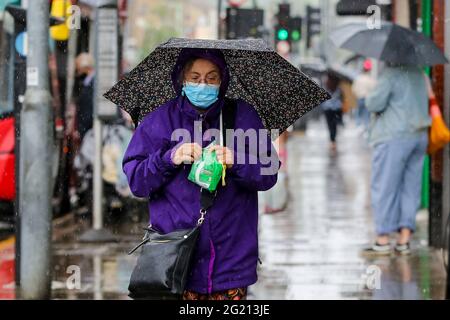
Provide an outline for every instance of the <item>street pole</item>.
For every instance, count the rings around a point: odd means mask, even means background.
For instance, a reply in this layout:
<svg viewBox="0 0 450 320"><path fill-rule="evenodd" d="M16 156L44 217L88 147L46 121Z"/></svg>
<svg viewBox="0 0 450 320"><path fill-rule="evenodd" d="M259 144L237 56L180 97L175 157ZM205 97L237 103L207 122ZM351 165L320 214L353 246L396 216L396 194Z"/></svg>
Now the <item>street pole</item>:
<svg viewBox="0 0 450 320"><path fill-rule="evenodd" d="M15 171L16 181L15 186L16 196L14 201L15 227L16 240L15 245L15 282L17 287L20 286L20 221L20 212L19 208L20 198L20 184L19 179L20 175L20 118L26 87L26 58L20 54L17 50L12 49L14 53L11 53L14 68L13 72L14 76L13 87L14 111L15 127L15 145L14 149L15 159ZM19 7L8 5L5 9L14 18L14 39L16 39L20 34L26 30L26 19L19 17L17 9Z"/></svg>
<svg viewBox="0 0 450 320"><path fill-rule="evenodd" d="M431 161L430 156L426 154L424 165L423 174L421 204L422 208L429 210L428 235L428 241L430 246L436 246L436 242L433 237L437 232L439 228L435 221L435 212L432 210L430 201L431 191L432 186L430 181ZM425 0L421 2L422 20L422 32L426 37L431 37L432 29L431 31L432 25L431 19L432 11L432 5L431 0ZM426 66L425 71L428 77L431 75L431 69Z"/></svg>
<svg viewBox="0 0 450 320"><path fill-rule="evenodd" d="M97 231L103 229L103 207L102 203L103 193L102 166L102 133L103 129L102 121L97 117L95 116L93 126L94 131L95 149L95 155L93 173L93 196L94 194L93 203L93 229Z"/></svg>
<svg viewBox="0 0 450 320"><path fill-rule="evenodd" d="M103 122L117 119L118 113L117 107L103 97L103 94L118 81L118 23L117 0L104 0L97 3L95 18L95 69L94 102L94 118L93 125L95 149L95 155L93 173L93 227L80 237L80 241L85 242L109 242L117 240L109 230L103 228L103 193L102 160Z"/></svg>
<svg viewBox="0 0 450 320"><path fill-rule="evenodd" d="M222 0L218 0L218 32L217 39L221 39L222 33L222 22L221 18L222 8Z"/></svg>
<svg viewBox="0 0 450 320"><path fill-rule="evenodd" d="M28 43L27 72L27 87L20 122L21 133L20 156L20 187L19 204L21 227L20 295L21 299L49 299L51 295L51 222L52 211L51 207L52 185L51 181L52 155L52 129L49 84L48 55L49 29L49 0L33 0L28 3L27 17Z"/></svg>
<svg viewBox="0 0 450 320"><path fill-rule="evenodd" d="M331 17L330 7L329 0L321 0L320 5L321 10L322 32L322 39L321 54L325 59L327 66L334 55L334 52L331 52L332 48L330 44L329 36Z"/></svg>
<svg viewBox="0 0 450 320"><path fill-rule="evenodd" d="M450 149L448 145L444 150L444 171L443 202L443 213L446 218L444 224L444 230L447 230L447 239L443 239L447 242L447 261L450 262L450 234L449 230L450 208ZM449 123L450 117L450 66L445 64L445 73L444 77L445 81L444 90L444 114L446 122ZM450 5L447 1L444 6L445 6L444 32L445 32L444 38L446 39L444 44L445 46L444 50L447 57L450 56L450 34ZM450 264L447 262L447 276L446 295L446 299L450 299Z"/></svg>

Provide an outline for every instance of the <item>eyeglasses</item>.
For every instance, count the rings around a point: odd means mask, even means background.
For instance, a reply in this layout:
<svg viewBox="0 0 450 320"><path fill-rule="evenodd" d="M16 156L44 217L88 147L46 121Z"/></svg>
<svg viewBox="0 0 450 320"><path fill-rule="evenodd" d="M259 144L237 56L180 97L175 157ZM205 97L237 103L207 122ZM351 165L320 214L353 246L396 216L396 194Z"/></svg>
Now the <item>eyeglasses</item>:
<svg viewBox="0 0 450 320"><path fill-rule="evenodd" d="M187 76L185 80L186 81L193 84L194 85L198 85L202 83L203 83L211 85L219 85L221 82L221 78L217 75L213 75L215 74L211 75L207 75L205 79L203 79L200 77L196 75L192 76Z"/></svg>

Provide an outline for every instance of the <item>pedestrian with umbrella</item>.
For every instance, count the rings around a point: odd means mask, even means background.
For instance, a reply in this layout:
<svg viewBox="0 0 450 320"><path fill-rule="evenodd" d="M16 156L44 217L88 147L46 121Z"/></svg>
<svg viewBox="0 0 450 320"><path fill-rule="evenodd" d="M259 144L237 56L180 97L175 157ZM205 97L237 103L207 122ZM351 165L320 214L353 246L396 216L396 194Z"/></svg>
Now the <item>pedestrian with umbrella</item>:
<svg viewBox="0 0 450 320"><path fill-rule="evenodd" d="M391 233L397 233L395 252L399 254L409 254L411 237L416 228L415 220L420 204L422 170L428 143L428 130L431 124L428 108L428 93L425 74L420 67L448 63L447 59L432 40L417 32L385 21L379 29L370 30L359 24L350 24L336 30L331 37L338 46L351 50L361 55L378 59L384 61L386 65L379 78L377 86L366 99L366 106L371 115L369 139L373 147L371 189L371 198L377 235L375 244L364 250L363 254L367 256L391 254L390 237Z"/></svg>
<svg viewBox="0 0 450 320"><path fill-rule="evenodd" d="M202 151L212 141L208 129L234 129L238 131L273 129L282 132L304 114L329 97L327 93L271 49L261 40L205 40L171 39L155 50L125 78L116 84L105 96L128 112L138 125L124 157L123 168L127 176L131 190L137 196L149 199L151 227L163 234L194 227L199 222L200 231L187 280L182 296L185 300L199 300L246 299L247 287L257 282L258 242L258 191L269 190L277 182L277 172L280 164L268 134L256 135L258 140L245 139L231 147L228 140L213 147L219 161L226 166L223 182L216 190L213 205L207 210L199 213L205 190L188 179L192 164L202 158ZM200 140L181 141L179 137L172 138L181 129L192 138L196 130L201 132Z"/></svg>
<svg viewBox="0 0 450 320"><path fill-rule="evenodd" d="M325 84L326 90L331 94L331 99L328 100L321 104L321 106L324 112L329 132L330 142L330 150L332 155L336 155L337 151L337 146L336 141L338 124L342 124L342 102L343 98L342 91L339 86L339 78L333 73L329 71L327 75L327 79Z"/></svg>

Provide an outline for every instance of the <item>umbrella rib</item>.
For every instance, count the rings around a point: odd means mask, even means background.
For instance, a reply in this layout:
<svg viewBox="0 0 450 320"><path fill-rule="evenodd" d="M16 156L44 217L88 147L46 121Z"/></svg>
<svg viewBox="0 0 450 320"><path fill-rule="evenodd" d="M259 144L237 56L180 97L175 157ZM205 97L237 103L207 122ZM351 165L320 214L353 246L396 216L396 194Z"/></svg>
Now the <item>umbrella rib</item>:
<svg viewBox="0 0 450 320"><path fill-rule="evenodd" d="M284 72L289 73L296 74L298 74L302 71L298 70L295 66L291 66L296 69L295 70L291 70L287 68L284 66L280 66L277 68ZM243 57L239 58L237 58L233 57L232 60L244 60L248 61L248 58Z"/></svg>
<svg viewBox="0 0 450 320"><path fill-rule="evenodd" d="M383 56L388 47L388 42L389 42L395 27L393 24L391 27L391 30L389 31L389 35L387 35L387 41L386 41L383 49L379 57L382 59Z"/></svg>
<svg viewBox="0 0 450 320"><path fill-rule="evenodd" d="M164 48L196 48L198 47L192 46L192 39L184 40L178 40L183 38L173 38L177 40L177 41L173 43L168 42L163 44L161 47ZM260 48L256 47L250 48L252 47L246 48L235 48L231 47L227 48L216 48L212 47L210 48L206 48L204 49L219 50L235 50L237 49L243 51L258 52L262 52L273 51L271 48L267 47L262 47ZM220 43L220 40L213 40L199 39L199 41L215 41L216 43ZM260 41L255 41L252 43L259 44L260 44ZM246 43L242 40L241 41L242 43Z"/></svg>
<svg viewBox="0 0 450 320"><path fill-rule="evenodd" d="M255 98L253 96L247 88L247 86L242 81L240 78L241 77L236 77L238 81L247 94L253 99Z"/></svg>
<svg viewBox="0 0 450 320"><path fill-rule="evenodd" d="M259 104L259 103L258 99L255 99L255 98L250 92L247 88L247 87L243 81L242 81L240 77L236 77L239 83L243 89L247 94L250 98L256 102L258 102L258 106ZM258 108L257 104L256 106L255 104L254 108ZM266 119L262 120L265 121L265 120Z"/></svg>

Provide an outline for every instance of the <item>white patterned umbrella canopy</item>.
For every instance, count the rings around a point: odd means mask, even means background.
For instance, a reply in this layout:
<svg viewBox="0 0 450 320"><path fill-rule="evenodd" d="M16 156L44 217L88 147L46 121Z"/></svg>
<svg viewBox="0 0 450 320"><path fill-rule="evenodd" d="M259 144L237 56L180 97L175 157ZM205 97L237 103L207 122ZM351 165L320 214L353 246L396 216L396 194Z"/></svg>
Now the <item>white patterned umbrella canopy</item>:
<svg viewBox="0 0 450 320"><path fill-rule="evenodd" d="M171 99L175 98L177 94L173 86L171 75L180 53L184 48L213 49L218 49L222 51L230 73L230 80L226 97L234 99L242 99L255 107L267 130L277 129L282 132L302 116L324 101L330 98L328 93L307 76L279 55L262 40L255 39L241 40L206 40L173 38L158 47L124 78L106 93L105 97L110 100L129 113L136 120L140 121L146 115Z"/></svg>

